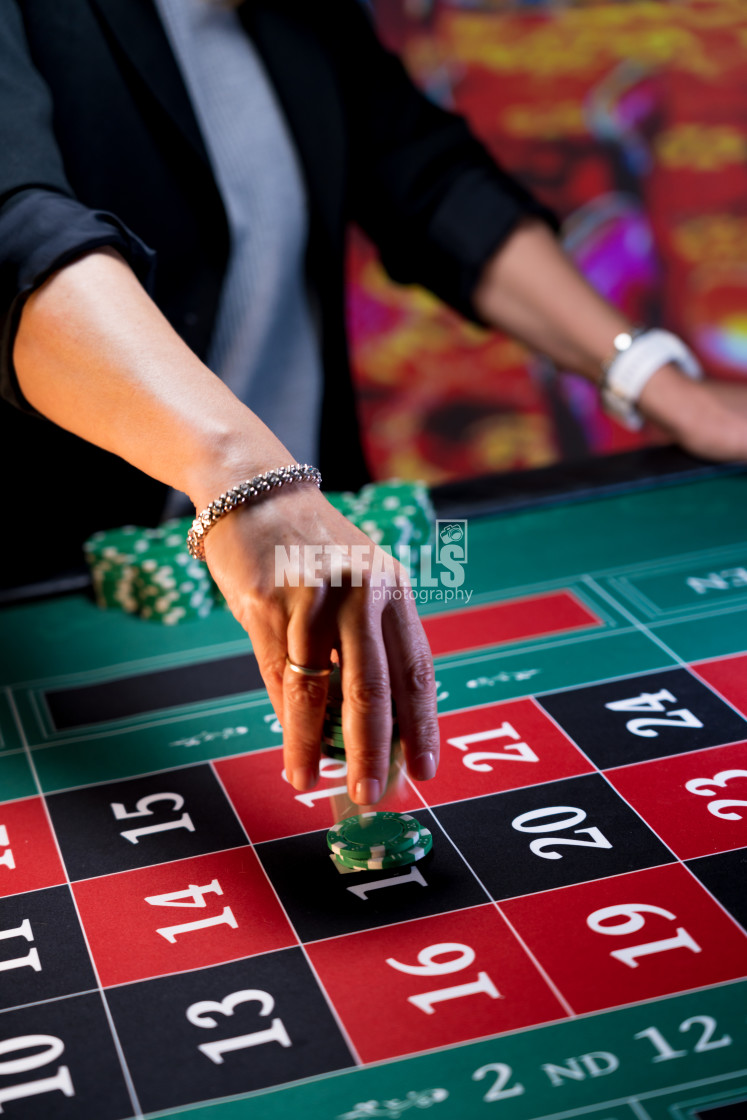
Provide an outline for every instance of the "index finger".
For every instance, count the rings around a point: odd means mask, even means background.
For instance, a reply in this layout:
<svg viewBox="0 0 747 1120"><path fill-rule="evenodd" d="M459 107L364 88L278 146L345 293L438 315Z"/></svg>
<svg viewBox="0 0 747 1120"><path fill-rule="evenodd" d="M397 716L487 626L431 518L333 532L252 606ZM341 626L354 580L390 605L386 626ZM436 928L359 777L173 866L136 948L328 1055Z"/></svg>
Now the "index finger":
<svg viewBox="0 0 747 1120"><path fill-rule="evenodd" d="M392 691L396 705L398 725L409 773L419 782L435 777L439 759L440 738L437 717L436 685L433 659L427 638L413 601L406 596L386 604L382 618L382 627L390 670Z"/></svg>
<svg viewBox="0 0 747 1120"><path fill-rule="evenodd" d="M343 736L346 746L349 795L356 804L369 805L378 802L386 788L391 752L392 728L392 698L389 667L379 611L370 612L358 598L355 607L343 612L340 621L340 635Z"/></svg>

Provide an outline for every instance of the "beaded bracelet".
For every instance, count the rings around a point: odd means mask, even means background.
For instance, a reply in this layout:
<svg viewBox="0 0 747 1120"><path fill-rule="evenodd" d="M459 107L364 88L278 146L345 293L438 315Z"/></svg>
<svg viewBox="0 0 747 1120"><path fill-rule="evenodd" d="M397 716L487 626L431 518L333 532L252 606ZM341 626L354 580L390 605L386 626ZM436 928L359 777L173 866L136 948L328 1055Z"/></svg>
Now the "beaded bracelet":
<svg viewBox="0 0 747 1120"><path fill-rule="evenodd" d="M236 485L208 504L194 519L187 535L187 548L193 558L205 561L205 537L212 527L225 515L249 501L260 497L264 494L285 484L307 481L313 481L317 486L321 486L322 478L318 469L308 464L291 464L291 465L268 471Z"/></svg>

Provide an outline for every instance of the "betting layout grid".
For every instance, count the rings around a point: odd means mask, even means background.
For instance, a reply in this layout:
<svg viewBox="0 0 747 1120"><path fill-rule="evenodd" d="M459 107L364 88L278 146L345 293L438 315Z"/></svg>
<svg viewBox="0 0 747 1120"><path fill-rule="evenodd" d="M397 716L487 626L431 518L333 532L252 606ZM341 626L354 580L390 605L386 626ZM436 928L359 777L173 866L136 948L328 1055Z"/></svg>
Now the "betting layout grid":
<svg viewBox="0 0 747 1120"><path fill-rule="evenodd" d="M443 763L434 782L401 790L390 808L410 812L435 835L430 858L404 870L345 874L330 861L323 838L332 822L331 797L344 786L344 761L326 759L317 790L297 795L283 779L279 747L3 803L0 839L0 956L5 1008L0 1059L0 1104L8 1114L112 1120L262 1088L735 979L747 972L747 911L738 871L747 843L743 781L747 780L747 653L479 706L442 715ZM489 606L436 618L429 629L436 648L464 648L502 608ZM596 622L570 595L554 598L558 632Z"/></svg>

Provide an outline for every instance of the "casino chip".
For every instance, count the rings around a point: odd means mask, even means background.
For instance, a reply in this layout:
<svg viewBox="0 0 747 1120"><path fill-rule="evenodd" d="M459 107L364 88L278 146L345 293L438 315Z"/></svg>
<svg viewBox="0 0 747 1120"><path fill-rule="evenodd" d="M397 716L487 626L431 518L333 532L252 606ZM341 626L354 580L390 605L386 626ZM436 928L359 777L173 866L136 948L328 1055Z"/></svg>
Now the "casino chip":
<svg viewBox="0 0 747 1120"><path fill-rule="evenodd" d="M328 688L327 703L322 731L321 745L322 753L329 757L339 760L345 760L345 750L342 731L342 701L341 680L339 666L335 664L328 681Z"/></svg>
<svg viewBox="0 0 747 1120"><path fill-rule="evenodd" d="M104 608L117 608L146 619L154 619L166 625L173 625L184 620L207 617L216 602L216 588L207 568L190 557L185 545L185 535L189 519L178 519L154 528L127 526L94 534L84 545L97 605Z"/></svg>
<svg viewBox="0 0 747 1120"><path fill-rule="evenodd" d="M370 483L357 492L325 493L326 498L355 525L368 535L374 542L388 549L404 563L417 564L421 547L432 543L435 526L435 512L425 483L391 479L383 482Z"/></svg>
<svg viewBox="0 0 747 1120"><path fill-rule="evenodd" d="M358 870L378 870L395 868L412 864L423 858L432 849L432 833L410 814L372 811L344 819L332 827L327 833L327 843L336 860L347 868Z"/></svg>
<svg viewBox="0 0 747 1120"><path fill-rule="evenodd" d="M327 701L320 745L322 754L336 760L344 760L346 756L342 727L342 695L341 678L339 666L335 664L328 680L328 688ZM395 710L393 704L392 751L392 761L399 749L399 733Z"/></svg>

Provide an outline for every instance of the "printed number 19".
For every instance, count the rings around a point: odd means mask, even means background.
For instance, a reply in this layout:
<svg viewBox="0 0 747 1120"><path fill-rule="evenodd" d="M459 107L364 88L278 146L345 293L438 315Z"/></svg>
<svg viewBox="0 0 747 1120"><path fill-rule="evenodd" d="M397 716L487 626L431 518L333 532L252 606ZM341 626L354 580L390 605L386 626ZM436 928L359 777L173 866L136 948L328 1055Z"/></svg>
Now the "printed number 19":
<svg viewBox="0 0 747 1120"><path fill-rule="evenodd" d="M640 903L615 905L598 909L588 916L586 920L588 926L595 932L607 935L619 936L637 932L645 923L644 913L657 914L669 920L676 920L676 916L670 912L654 905ZM631 968L637 968L639 963L636 958L678 948L685 948L695 953L701 953L701 948L683 927L677 927L675 936L622 949L611 951L610 955ZM621 921L614 922L615 919L625 919Z"/></svg>

